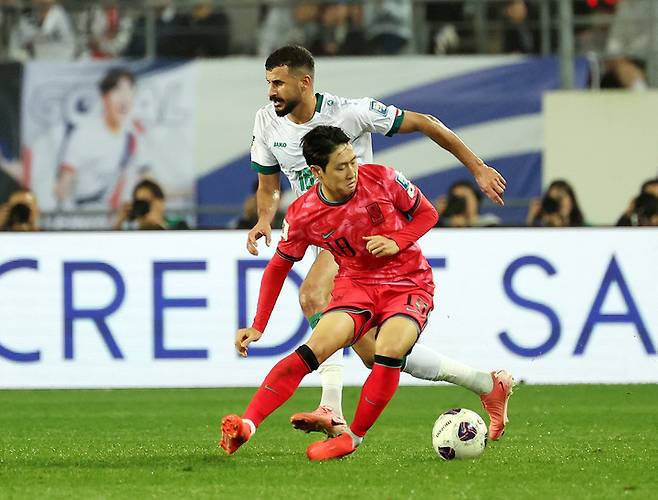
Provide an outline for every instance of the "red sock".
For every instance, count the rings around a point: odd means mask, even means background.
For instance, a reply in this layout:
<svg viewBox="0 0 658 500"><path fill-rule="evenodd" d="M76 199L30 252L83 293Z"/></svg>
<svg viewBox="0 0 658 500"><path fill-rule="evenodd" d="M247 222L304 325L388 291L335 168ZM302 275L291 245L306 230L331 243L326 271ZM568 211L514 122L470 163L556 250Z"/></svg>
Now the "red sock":
<svg viewBox="0 0 658 500"><path fill-rule="evenodd" d="M268 374L262 384L253 397L242 417L252 421L256 427L268 416L290 398L302 380L311 370L297 352L293 352L276 364Z"/></svg>
<svg viewBox="0 0 658 500"><path fill-rule="evenodd" d="M400 370L402 360L376 355L374 364L370 374L365 383L362 389L360 399L353 422L350 428L355 435L363 437L377 419L393 396L399 384Z"/></svg>

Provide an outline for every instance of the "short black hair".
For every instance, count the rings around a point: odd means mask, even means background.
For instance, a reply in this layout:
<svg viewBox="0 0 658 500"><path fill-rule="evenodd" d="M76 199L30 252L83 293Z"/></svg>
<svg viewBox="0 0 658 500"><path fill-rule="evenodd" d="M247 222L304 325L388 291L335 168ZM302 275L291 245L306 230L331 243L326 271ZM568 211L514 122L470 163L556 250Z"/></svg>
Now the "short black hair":
<svg viewBox="0 0 658 500"><path fill-rule="evenodd" d="M270 54L266 60L264 68L268 71L280 66L287 66L291 70L305 69L312 77L314 74L314 59L310 51L301 46L292 45L279 48Z"/></svg>
<svg viewBox="0 0 658 500"><path fill-rule="evenodd" d="M144 179L135 185L133 192L133 199L135 199L136 194L139 189L145 188L149 190L156 199L164 200L165 196L163 190L159 184L152 180L148 179Z"/></svg>
<svg viewBox="0 0 658 500"><path fill-rule="evenodd" d="M339 145L349 143L350 140L343 130L338 127L321 125L316 127L307 133L302 139L302 147L304 157L308 166L314 165L318 166L324 171L327 165L329 157Z"/></svg>
<svg viewBox="0 0 658 500"><path fill-rule="evenodd" d="M128 79L134 87L135 83L135 75L129 70L125 68L116 68L113 68L108 71L100 82L98 86L101 95L104 95L116 88L121 79Z"/></svg>

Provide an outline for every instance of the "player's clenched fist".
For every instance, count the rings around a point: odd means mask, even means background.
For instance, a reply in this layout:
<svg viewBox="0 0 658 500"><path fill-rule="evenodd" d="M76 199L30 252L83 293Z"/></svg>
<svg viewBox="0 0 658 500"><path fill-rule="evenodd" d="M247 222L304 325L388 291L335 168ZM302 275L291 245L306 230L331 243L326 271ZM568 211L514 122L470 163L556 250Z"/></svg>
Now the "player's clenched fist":
<svg viewBox="0 0 658 500"><path fill-rule="evenodd" d="M258 341L262 335L262 333L254 328L247 328L239 329L236 334L235 341L235 347L239 354L243 357L247 357L248 353L248 345L252 342Z"/></svg>
<svg viewBox="0 0 658 500"><path fill-rule="evenodd" d="M248 233L247 245L247 249L252 255L256 256L258 255L257 240L264 236L267 247L271 245L271 228L270 224L259 221Z"/></svg>
<svg viewBox="0 0 658 500"><path fill-rule="evenodd" d="M380 235L374 235L372 236L366 236L362 238L367 241L366 248L371 254L377 257L382 257L395 255L401 250L395 241Z"/></svg>

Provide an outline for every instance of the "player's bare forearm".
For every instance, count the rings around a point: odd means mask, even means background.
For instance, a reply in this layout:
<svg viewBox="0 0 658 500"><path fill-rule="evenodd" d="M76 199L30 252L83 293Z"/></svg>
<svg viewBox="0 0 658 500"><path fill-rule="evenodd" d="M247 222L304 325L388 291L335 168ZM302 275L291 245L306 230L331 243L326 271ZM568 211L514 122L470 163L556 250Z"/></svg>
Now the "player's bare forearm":
<svg viewBox="0 0 658 500"><path fill-rule="evenodd" d="M258 174L259 182L258 189L256 195L258 216L260 221L269 225L274 218L278 209L280 200L280 178L279 174Z"/></svg>
<svg viewBox="0 0 658 500"><path fill-rule="evenodd" d="M419 132L431 139L437 144L452 154L475 176L485 167L484 161L477 156L456 134L435 117L430 115L409 111L405 111L404 119L398 133L406 133Z"/></svg>
<svg viewBox="0 0 658 500"><path fill-rule="evenodd" d="M506 182L502 175L493 168L489 166L480 158L453 132L434 116L409 111L405 111L404 119L399 130L400 133L421 132L440 146L455 156L472 174L482 192L493 202L499 205L504 205L503 196L506 186Z"/></svg>

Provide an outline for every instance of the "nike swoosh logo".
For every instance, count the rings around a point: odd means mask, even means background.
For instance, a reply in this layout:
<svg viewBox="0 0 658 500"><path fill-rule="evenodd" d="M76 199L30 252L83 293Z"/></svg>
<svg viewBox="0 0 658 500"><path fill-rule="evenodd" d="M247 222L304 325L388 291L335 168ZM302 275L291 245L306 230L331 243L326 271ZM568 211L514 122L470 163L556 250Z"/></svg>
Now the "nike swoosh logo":
<svg viewBox="0 0 658 500"><path fill-rule="evenodd" d="M373 402L369 400L369 399L366 395L365 397L365 401L370 404L374 406L377 406L376 403Z"/></svg>
<svg viewBox="0 0 658 500"><path fill-rule="evenodd" d="M270 391L274 393L274 394L278 394L273 388L268 385L265 385L264 388L265 389Z"/></svg>
<svg viewBox="0 0 658 500"><path fill-rule="evenodd" d="M332 235L336 230L335 228L334 230L333 230L326 234L322 234L322 238L325 239L326 239Z"/></svg>

